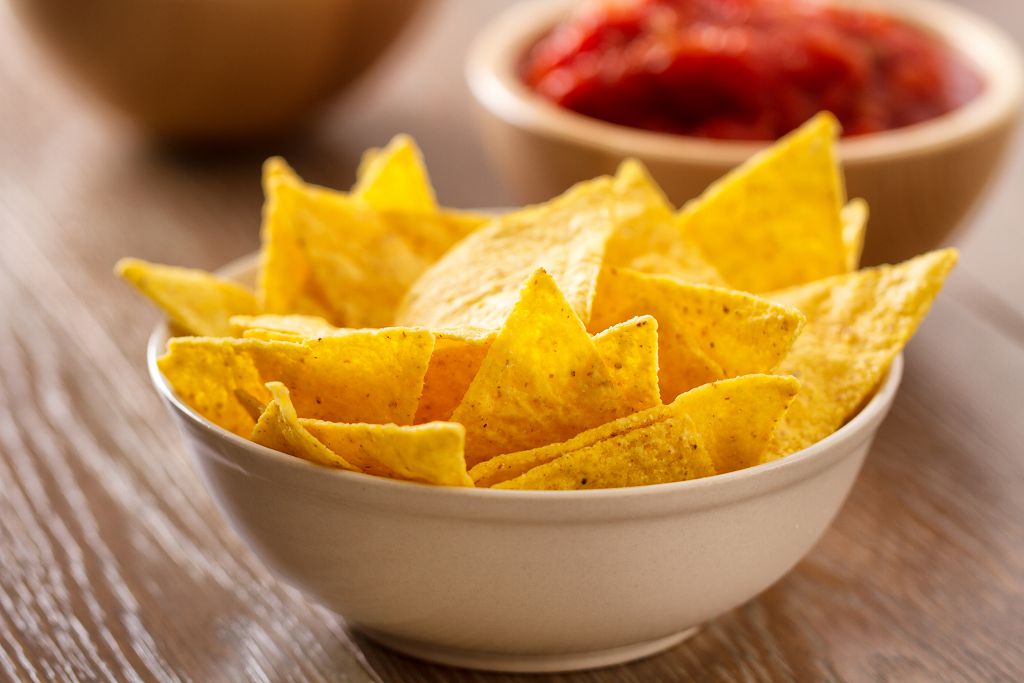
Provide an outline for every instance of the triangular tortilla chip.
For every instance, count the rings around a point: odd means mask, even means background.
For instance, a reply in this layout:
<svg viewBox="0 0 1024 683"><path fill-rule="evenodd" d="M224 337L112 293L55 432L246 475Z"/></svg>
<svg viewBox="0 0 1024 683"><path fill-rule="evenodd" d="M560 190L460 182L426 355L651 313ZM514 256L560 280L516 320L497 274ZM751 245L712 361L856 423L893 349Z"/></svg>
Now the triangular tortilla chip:
<svg viewBox="0 0 1024 683"><path fill-rule="evenodd" d="M647 485L683 481L713 475L715 470L702 438L693 421L688 415L669 417L646 428L625 433L598 444L571 452L549 463L535 468L516 478L496 485L498 489L568 490L611 488Z"/></svg>
<svg viewBox="0 0 1024 683"><path fill-rule="evenodd" d="M338 422L393 423L401 425L412 424L433 345L433 336L430 332L400 328L386 328L377 330L354 330L349 333L307 340L300 344L284 342L263 342L252 339L237 340L240 349L252 357L264 381L280 381L288 387L300 416Z"/></svg>
<svg viewBox="0 0 1024 683"><path fill-rule="evenodd" d="M180 332L184 334L206 336L228 336L233 333L229 321L232 315L253 313L257 307L253 293L236 283L224 280L204 271L157 264L133 258L123 258L115 266L117 274L131 284L163 310Z"/></svg>
<svg viewBox="0 0 1024 683"><path fill-rule="evenodd" d="M420 151L414 140L408 135L401 134L395 136L384 149L367 149L357 172L357 181L352 190L353 197L363 201L375 209L382 211L400 211L416 213L433 213L438 207Z"/></svg>
<svg viewBox="0 0 1024 683"><path fill-rule="evenodd" d="M501 216L469 236L453 248L421 277L408 293L396 317L396 324L425 326L430 328L471 326L494 329L500 328L516 301L521 285L538 267L547 270L581 319L588 320L597 278L608 240L613 230L610 178L600 178L577 185L553 201Z"/></svg>
<svg viewBox="0 0 1024 683"><path fill-rule="evenodd" d="M463 450L465 432L462 425L450 422L435 422L413 426L399 426L391 424L348 424L301 419L301 425L333 452L361 465L366 473L376 473L382 469L385 477L448 486L474 486L467 473Z"/></svg>
<svg viewBox="0 0 1024 683"><path fill-rule="evenodd" d="M467 463L473 465L495 455L563 440L583 431L628 413L629 406L601 359L591 338L550 275L539 269L526 281L519 298L451 419L466 426Z"/></svg>
<svg viewBox="0 0 1024 683"><path fill-rule="evenodd" d="M288 387L299 414L308 417L341 422L412 424L433 345L431 332L398 328L363 330L296 343L232 338L179 338L170 340L167 354L158 361L160 368L182 400L212 421L236 433L247 436L253 422L236 396L236 390L243 390L265 403L264 382L279 381Z"/></svg>
<svg viewBox="0 0 1024 683"><path fill-rule="evenodd" d="M840 208L845 199L836 153L839 126L833 115L822 113L713 184L698 198L688 203L677 217L684 236L700 246L705 257L731 287L756 293L804 283L846 271L846 258L843 246Z"/></svg>
<svg viewBox="0 0 1024 683"><path fill-rule="evenodd" d="M232 338L180 337L169 340L167 353L156 361L160 370L180 400L201 415L217 425L240 436L249 438L255 421L236 395L239 391L255 398L261 403L266 403L270 398L252 358L238 352L238 340Z"/></svg>
<svg viewBox="0 0 1024 683"><path fill-rule="evenodd" d="M869 217L869 207L866 201L859 198L851 199L841 210L842 230L842 237L847 271L855 271L859 266L863 248L867 222Z"/></svg>
<svg viewBox="0 0 1024 683"><path fill-rule="evenodd" d="M945 249L920 256L898 265L872 268L780 291L770 295L773 299L802 310L807 317L807 324L778 371L792 374L801 380L802 390L777 432L768 458L780 457L805 448L834 432L858 411L879 385L894 358L911 338L959 256L955 249Z"/></svg>
<svg viewBox="0 0 1024 683"><path fill-rule="evenodd" d="M301 239L303 253L320 299L327 308L325 316L332 323L349 327L373 327L391 324L396 307L413 282L454 243L463 237L464 225L449 220L442 214L382 213L345 195L291 183L283 183L275 190L293 210L288 218L293 224L292 229Z"/></svg>
<svg viewBox="0 0 1024 683"><path fill-rule="evenodd" d="M383 211L344 193L304 183L293 171L282 171L280 160L269 160L265 167L266 203L264 211L263 250L258 288L264 313L317 315L326 318L329 322L350 327L366 327L390 325L396 306L410 285L452 245L489 218L475 214L442 212L432 209L427 214L395 210Z"/></svg>
<svg viewBox="0 0 1024 683"><path fill-rule="evenodd" d="M672 206L642 163L634 159L626 159L618 168L613 183L615 202L614 210L615 230L607 248L606 265L630 268L642 272L668 274L688 282L724 285L724 280L703 256L699 246L687 242L674 219Z"/></svg>
<svg viewBox="0 0 1024 683"><path fill-rule="evenodd" d="M479 487L493 486L520 476L535 468L577 451L608 444L613 448L622 443L621 437L636 432L640 437L627 443L643 444L643 436L655 425L667 419L688 416L694 422L717 472L727 472L759 463L777 423L796 394L799 384L794 378L768 375L747 375L701 386L683 394L670 404L656 407L615 420L582 433L567 441L516 453L501 455L472 467L470 475ZM664 445L649 438L646 447L655 451Z"/></svg>
<svg viewBox="0 0 1024 683"><path fill-rule="evenodd" d="M495 331L470 328L434 331L435 344L424 381L424 385L415 419L416 424L449 419L465 394L478 371L496 335Z"/></svg>
<svg viewBox="0 0 1024 683"><path fill-rule="evenodd" d="M662 400L667 403L683 392L704 383L741 375L768 372L776 367L789 350L802 325L803 317L798 311L743 292L704 285L687 284L670 277L644 274L625 269L605 268L599 281L590 328L595 331L638 315L652 315L658 322L660 378Z"/></svg>
<svg viewBox="0 0 1024 683"><path fill-rule="evenodd" d="M652 316L644 315L609 327L593 337L595 348L632 411L640 411L661 404L658 374L658 322Z"/></svg>
<svg viewBox="0 0 1024 683"><path fill-rule="evenodd" d="M265 162L263 168L263 186L265 198L261 231L260 265L257 280L257 297L260 311L268 313L306 314L318 316L330 316L330 310L313 277L309 262L304 252L300 224L295 217L301 209L298 193L284 189L302 185L302 181L283 159L274 156Z"/></svg>
<svg viewBox="0 0 1024 683"><path fill-rule="evenodd" d="M323 444L300 423L295 409L290 400L287 388L281 382L268 382L266 386L273 398L266 407L252 431L251 439L256 443L320 465L359 472L363 470Z"/></svg>

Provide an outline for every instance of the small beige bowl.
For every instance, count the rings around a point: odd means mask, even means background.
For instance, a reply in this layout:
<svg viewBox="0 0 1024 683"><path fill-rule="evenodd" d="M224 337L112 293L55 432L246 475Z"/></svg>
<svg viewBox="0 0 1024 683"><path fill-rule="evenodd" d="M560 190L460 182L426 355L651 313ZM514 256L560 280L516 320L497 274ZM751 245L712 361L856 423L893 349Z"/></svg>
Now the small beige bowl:
<svg viewBox="0 0 1024 683"><path fill-rule="evenodd" d="M814 545L839 511L896 393L902 373L902 358L897 358L877 394L853 420L823 441L781 460L740 471L692 481L633 488L581 491L513 491L435 487L324 468L255 444L215 426L179 401L159 371L155 359L164 352L168 330L161 324L151 336L147 355L151 379L182 432L203 481L233 528L278 576L374 639L401 652L440 663L488 670L539 672L581 669L617 664L650 655L680 643L700 625L749 600L784 576ZM224 271L244 282L252 280L255 259L249 257Z"/></svg>
<svg viewBox="0 0 1024 683"><path fill-rule="evenodd" d="M34 34L82 85L153 134L172 139L228 141L284 131L348 85L384 53L427 0L391 0L382 3L347 0L140 0L131 3L122 0L15 0L15 8Z"/></svg>
<svg viewBox="0 0 1024 683"><path fill-rule="evenodd" d="M950 114L907 128L842 140L841 151L850 196L865 197L872 206L864 258L865 265L900 261L931 249L945 241L982 194L1000 163L1019 118L1022 98L1022 62L1016 47L1000 30L966 10L934 0L871 1L854 4L901 17L933 33L960 51L985 79L985 89L976 99ZM721 141L642 131L600 121L559 107L539 97L520 81L517 70L528 48L571 10L573 0L530 0L514 6L493 20L477 37L468 54L465 74L476 102L485 145L506 180L523 201L540 201L555 195L577 181L613 171L621 159L632 156L645 162L677 206L700 193L706 186L763 147L763 143Z"/></svg>

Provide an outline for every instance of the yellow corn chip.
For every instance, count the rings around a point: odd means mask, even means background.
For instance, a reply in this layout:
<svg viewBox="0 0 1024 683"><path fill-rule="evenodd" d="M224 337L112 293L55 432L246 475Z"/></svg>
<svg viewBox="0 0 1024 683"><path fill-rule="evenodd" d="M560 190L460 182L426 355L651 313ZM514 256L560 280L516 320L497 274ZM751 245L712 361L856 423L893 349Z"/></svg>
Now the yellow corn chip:
<svg viewBox="0 0 1024 683"><path fill-rule="evenodd" d="M546 445L528 450L503 454L481 462L472 467L469 473L478 487L490 487L507 480L515 478L536 467L552 461L564 455L614 438L631 431L642 429L661 420L674 413L668 406L656 406L656 407L622 417L589 429L566 441Z"/></svg>
<svg viewBox="0 0 1024 683"><path fill-rule="evenodd" d="M272 180L287 180L301 182L301 179L291 166L282 158L277 156L267 158L263 165L262 172L262 182L264 193L269 195L269 186Z"/></svg>
<svg viewBox="0 0 1024 683"><path fill-rule="evenodd" d="M435 331L435 344L424 380L423 391L415 418L415 424L449 419L460 402L478 371L496 335L494 331L467 328L456 330L452 329Z"/></svg>
<svg viewBox="0 0 1024 683"><path fill-rule="evenodd" d="M947 249L928 253L897 265L867 269L780 291L771 295L773 299L802 310L807 317L807 325L778 371L792 374L801 380L802 390L777 432L768 457L775 458L803 449L835 431L859 410L882 380L892 361L913 335L958 257L956 250Z"/></svg>
<svg viewBox="0 0 1024 683"><path fill-rule="evenodd" d="M842 227L842 237L847 271L855 271L859 266L863 248L867 222L869 217L869 208L866 201L858 197L849 201L843 208L841 212Z"/></svg>
<svg viewBox="0 0 1024 683"><path fill-rule="evenodd" d="M270 382L265 385L272 395L272 400L266 407L252 431L251 440L265 446L323 466L339 468L357 472L362 470L322 443L301 424L290 400L287 388L279 382Z"/></svg>
<svg viewBox="0 0 1024 683"><path fill-rule="evenodd" d="M423 391L414 421L417 424L447 419L461 400L484 358L496 334L494 331L475 328L445 329L433 331L435 343L423 383ZM245 337L267 341L287 341L300 343L307 339L350 333L358 331L334 326L315 316L262 315L258 316L234 316L232 326Z"/></svg>
<svg viewBox="0 0 1024 683"><path fill-rule="evenodd" d="M298 413L305 417L341 422L392 423L403 425L412 424L433 346L433 336L430 332L397 328L387 328L376 330L354 330L346 334L307 340L300 344L284 342L264 342L252 339L235 340L240 349L252 357L264 381L280 381L288 387Z"/></svg>
<svg viewBox="0 0 1024 683"><path fill-rule="evenodd" d="M303 250L303 239L298 218L304 210L299 200L302 195L294 190L302 185L302 181L282 159L276 157L266 160L263 169L263 183L265 198L261 236L262 245L257 283L257 297L260 311L272 313L306 314L324 317L330 314L328 306L313 277L309 262Z"/></svg>
<svg viewBox="0 0 1024 683"><path fill-rule="evenodd" d="M703 285L686 284L670 277L644 274L625 269L605 268L599 281L590 328L595 331L638 315L652 315L658 322L659 355L661 395L664 402L670 402L682 392L704 383L741 375L768 372L776 367L789 350L802 325L803 317L799 311L742 292Z"/></svg>
<svg viewBox="0 0 1024 683"><path fill-rule="evenodd" d="M689 480L715 474L714 466L696 426L689 416L668 417L641 430L630 431L595 445L571 452L549 463L535 468L516 478L496 485L498 489L568 490L612 488L647 485Z"/></svg>
<svg viewBox="0 0 1024 683"><path fill-rule="evenodd" d="M208 336L227 336L232 333L229 319L235 314L248 314L254 312L256 304L253 294L239 284L224 280L204 271L150 263L139 259L126 258L120 260L115 267L118 275L130 283L162 309L178 329L185 334Z"/></svg>
<svg viewBox="0 0 1024 683"><path fill-rule="evenodd" d="M198 413L219 426L248 439L256 422L237 395L239 391L251 396L263 404L270 398L252 358L238 352L238 340L233 338L181 337L169 340L167 353L158 360L158 366L179 399Z"/></svg>
<svg viewBox="0 0 1024 683"><path fill-rule="evenodd" d="M593 337L595 348L632 411L640 411L661 404L658 375L658 322L646 314L612 326Z"/></svg>
<svg viewBox="0 0 1024 683"><path fill-rule="evenodd" d="M531 450L501 455L473 467L469 474L479 487L490 487L516 478L536 468L583 449L615 450L625 443L643 443L643 434L662 421L686 416L692 419L717 472L727 472L759 463L777 423L792 400L800 384L794 378L768 375L747 375L702 386L682 394L670 404L656 407L615 420L582 433L563 443L552 444ZM648 440L648 448L655 452L665 445L652 438ZM635 432L639 434L636 441L622 437Z"/></svg>
<svg viewBox="0 0 1024 683"><path fill-rule="evenodd" d="M539 269L526 281L519 298L451 419L466 426L466 462L472 465L498 454L560 441L629 412L629 406L605 366L578 316L574 313L552 277Z"/></svg>
<svg viewBox="0 0 1024 683"><path fill-rule="evenodd" d="M402 211L416 213L431 213L437 211L437 204L421 154L414 140L409 135L396 135L383 150L372 149L365 152L357 174L357 181L351 192L354 197L381 211Z"/></svg>
<svg viewBox="0 0 1024 683"><path fill-rule="evenodd" d="M300 343L231 338L186 338L170 340L168 354L159 360L160 367L180 397L200 413L229 430L247 436L253 424L235 393L239 388L262 401L267 394L262 384L269 381L280 381L288 387L299 414L329 421L412 424L433 345L433 336L430 332L397 328L377 330L362 330L310 340Z"/></svg>
<svg viewBox="0 0 1024 683"><path fill-rule="evenodd" d="M327 310L325 316L330 322L351 327L377 327L389 324L397 304L413 281L459 236L433 232L444 243L430 251L417 251L419 235L407 236L401 226L406 225L416 232L432 232L437 225L425 226L417 220L395 215L391 219L343 194L317 190L287 182L278 188L278 194L296 209L288 218L293 222L293 230L300 238L311 276ZM429 219L435 224L443 222L439 216Z"/></svg>
<svg viewBox="0 0 1024 683"><path fill-rule="evenodd" d="M332 325L322 318L317 316L301 315L286 315L265 314L261 315L236 315L229 320L233 331L236 336L243 336L248 330L263 330L275 332L287 333L300 338L315 338L336 332L339 328Z"/></svg>
<svg viewBox="0 0 1024 683"><path fill-rule="evenodd" d="M323 465L394 478L449 486L474 486L467 474L463 454L464 429L459 424L439 422L412 427L385 424L339 423L299 418L283 383L271 382L266 385L273 397L253 430L252 440L268 447Z"/></svg>
<svg viewBox="0 0 1024 683"><path fill-rule="evenodd" d="M391 424L348 424L302 419L300 424L332 451L362 466L365 472L400 479L447 486L474 486L467 473L463 451L465 430L462 425L450 422L435 422L414 426L399 426Z"/></svg>
<svg viewBox="0 0 1024 683"><path fill-rule="evenodd" d="M317 315L332 323L354 327L372 327L390 324L397 304L413 281L450 247L487 218L472 214L451 214L434 210L428 213L377 210L366 203L343 193L303 183L296 175L267 170L267 196L263 231L264 247L259 285L262 307L265 313Z"/></svg>
<svg viewBox="0 0 1024 683"><path fill-rule="evenodd" d="M515 304L521 285L540 267L549 272L577 314L585 321L589 319L594 290L607 242L613 230L610 178L600 178L577 185L553 201L498 217L490 224L473 233L453 248L417 281L407 295L396 317L396 324L419 325L433 328L473 326L494 329L499 328Z"/></svg>
<svg viewBox="0 0 1024 683"><path fill-rule="evenodd" d="M808 282L844 272L846 268L840 213L844 192L835 152L839 126L833 116L823 112L709 187L702 196L686 204L678 218L684 236L700 246L705 257L730 286L746 291L763 292Z"/></svg>
<svg viewBox="0 0 1024 683"><path fill-rule="evenodd" d="M722 278L703 256L699 246L687 242L673 217L673 208L641 162L629 158L619 166L613 184L615 199L614 213L615 229L607 249L606 265L624 267L644 272L668 274L688 282L724 285Z"/></svg>

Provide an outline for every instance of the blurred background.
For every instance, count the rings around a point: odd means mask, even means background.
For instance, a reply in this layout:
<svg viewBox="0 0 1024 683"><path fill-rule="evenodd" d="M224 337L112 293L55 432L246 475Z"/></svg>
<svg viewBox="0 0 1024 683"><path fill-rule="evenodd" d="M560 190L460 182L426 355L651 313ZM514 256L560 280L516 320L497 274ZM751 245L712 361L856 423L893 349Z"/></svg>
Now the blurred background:
<svg viewBox="0 0 1024 683"><path fill-rule="evenodd" d="M86 225L97 219L129 241L122 251L172 262L191 262L202 247L189 239L212 240L223 230L239 243L239 254L255 245L259 206L258 162L269 154L282 154L311 181L343 189L351 183L361 150L384 142L397 132L410 132L423 148L441 203L458 207L506 206L518 199L488 159L472 117L471 99L463 73L466 50L479 29L512 3L507 0L392 0L376 3L300 0L283 16L276 3L191 0L157 0L128 4L111 0L84 5L60 0L15 0L0 9L3 90L2 191L9 196L22 187L49 189L48 207L75 214L65 225ZM1013 230L1013 189L1024 179L1024 156L1018 139L1005 174L971 222L977 229L963 235L962 246L993 258L999 272L1014 270L1000 244L1002 230ZM1024 36L1024 14L1014 0L960 0L960 4L997 23L1019 42ZM146 199L116 211L87 197L109 195L146 193ZM190 226L159 211L162 201L189 208ZM164 221L172 222L182 241L176 246L155 241ZM250 138L265 129L277 134L253 143ZM88 174L73 173L87 159ZM166 143L183 138L194 141L188 145ZM134 214L145 206L146 219ZM194 263L209 268L217 262Z"/></svg>

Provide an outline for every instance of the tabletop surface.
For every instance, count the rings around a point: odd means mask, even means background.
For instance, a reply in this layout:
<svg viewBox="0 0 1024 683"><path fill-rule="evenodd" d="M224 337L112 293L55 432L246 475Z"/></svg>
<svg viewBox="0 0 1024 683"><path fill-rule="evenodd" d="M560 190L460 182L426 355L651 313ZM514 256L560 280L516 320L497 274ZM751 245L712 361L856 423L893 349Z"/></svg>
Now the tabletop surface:
<svg viewBox="0 0 1024 683"><path fill-rule="evenodd" d="M217 157L155 150L121 121L84 102L35 49L4 4L0 8L0 361L0 680L317 681L510 681L518 678L430 666L379 648L271 577L217 514L146 377L143 346L158 314L110 273L116 258L127 255L212 269L256 248L260 206L259 161L265 152L283 153L311 181L347 188L360 151L404 130L419 138L443 203L455 206L497 206L511 202L472 136L460 62L468 37L503 3L451 1L435 7L401 50L302 138L271 149ZM623 667L522 681L1024 681L1024 278L1020 188L1024 186L1024 146L1019 137L1003 176L960 239L962 262L908 352L904 384L860 477L834 526L794 571L755 600L705 626L693 639L663 654ZM999 0L966 2L1024 39L1024 4Z"/></svg>

